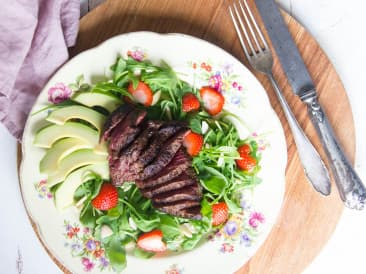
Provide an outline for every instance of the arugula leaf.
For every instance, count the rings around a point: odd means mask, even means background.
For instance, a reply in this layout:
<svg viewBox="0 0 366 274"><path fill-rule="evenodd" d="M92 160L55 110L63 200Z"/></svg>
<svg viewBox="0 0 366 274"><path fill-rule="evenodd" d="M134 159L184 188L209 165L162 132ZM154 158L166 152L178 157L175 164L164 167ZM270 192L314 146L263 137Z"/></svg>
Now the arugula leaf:
<svg viewBox="0 0 366 274"><path fill-rule="evenodd" d="M126 252L123 245L122 246L121 239L117 236L116 236L112 238L107 247L106 250L107 255L114 270L119 272L123 270L127 265L126 256Z"/></svg>

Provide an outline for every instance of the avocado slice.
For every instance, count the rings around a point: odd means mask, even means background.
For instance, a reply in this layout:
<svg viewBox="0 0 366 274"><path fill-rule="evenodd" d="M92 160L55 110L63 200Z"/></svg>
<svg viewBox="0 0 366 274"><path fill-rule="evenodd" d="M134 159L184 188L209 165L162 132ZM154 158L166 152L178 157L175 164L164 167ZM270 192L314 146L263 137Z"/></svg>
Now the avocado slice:
<svg viewBox="0 0 366 274"><path fill-rule="evenodd" d="M66 156L75 151L80 149L89 148L94 148L90 144L86 142L81 139L73 138L64 138L54 143L52 147L48 149L46 153L40 162L39 168L41 173L50 174L56 172L60 161Z"/></svg>
<svg viewBox="0 0 366 274"><path fill-rule="evenodd" d="M71 106L67 106L60 108L56 109L49 114L46 119L48 121L59 125L63 125L67 121L71 119L80 119L86 121L92 125L100 132L104 124L106 119L105 115L102 114L88 107L80 105L73 105Z"/></svg>
<svg viewBox="0 0 366 274"><path fill-rule="evenodd" d="M104 155L97 154L91 149L82 149L75 151L64 158L60 161L59 166L56 172L48 176L47 185L51 187L65 180L66 176L71 172L76 169L80 167L96 163L107 162L107 157Z"/></svg>
<svg viewBox="0 0 366 274"><path fill-rule="evenodd" d="M113 95L99 92L78 92L80 93L75 93L75 94L72 98L72 100L89 107L98 106L102 107L109 111L110 113L114 111L118 106L122 104L122 100L117 97Z"/></svg>
<svg viewBox="0 0 366 274"><path fill-rule="evenodd" d="M52 124L41 129L35 134L34 145L40 147L46 148L50 148L56 141L67 137L71 137L80 139L92 146L97 146L99 142L99 133L95 130L88 126L81 123L73 122L66 122L65 124L61 125Z"/></svg>
<svg viewBox="0 0 366 274"><path fill-rule="evenodd" d="M74 204L74 194L78 187L83 183L88 180L87 175L90 173L94 173L99 175L104 180L109 180L109 167L107 162L103 162L97 164L89 165L72 172L67 176L65 180L57 189L55 193L55 204L57 209L61 211Z"/></svg>

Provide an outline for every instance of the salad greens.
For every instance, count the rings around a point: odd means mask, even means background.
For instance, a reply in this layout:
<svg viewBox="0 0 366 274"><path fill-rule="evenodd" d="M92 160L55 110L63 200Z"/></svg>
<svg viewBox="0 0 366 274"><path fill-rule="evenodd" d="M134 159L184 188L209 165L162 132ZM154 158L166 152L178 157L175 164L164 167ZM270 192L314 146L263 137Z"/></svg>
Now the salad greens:
<svg viewBox="0 0 366 274"><path fill-rule="evenodd" d="M111 66L112 77L93 85L85 84L80 76L71 87L76 92L101 92L132 100L131 94L127 91L127 87L131 82L135 88L140 80L148 84L154 93L156 103L146 109L150 119L174 120L183 120L188 121L191 131L204 135L204 145L198 156L193 158L193 165L203 189L201 220L192 220L172 216L154 209L150 200L144 197L133 182L126 182L118 188L118 206L104 212L93 207L91 202L98 194L103 181L97 174L88 174L89 179L78 188L74 195L75 203L83 205L80 214L80 222L91 229L96 239L100 240L114 269L121 272L126 266L126 253L131 253L142 258L150 258L155 253L144 251L136 246L137 238L143 233L158 229L163 232L163 240L171 251L191 250L196 247L205 236L213 229L212 222L212 205L220 201L226 202L230 214L240 212L239 196L243 189L255 187L261 180L256 176L260 168L258 164L251 172L239 170L236 166L236 160L240 158L238 147L246 142L251 148L251 155L259 164L260 158L255 140L241 140L235 127L226 117L231 114L224 112L218 117L213 117L203 110L196 112L182 112L182 97L187 92L194 93L200 100L199 91L180 79L169 65L163 62L158 67L147 60L137 61L130 57L126 58L118 57L115 63ZM71 99L54 107L76 103Z"/></svg>

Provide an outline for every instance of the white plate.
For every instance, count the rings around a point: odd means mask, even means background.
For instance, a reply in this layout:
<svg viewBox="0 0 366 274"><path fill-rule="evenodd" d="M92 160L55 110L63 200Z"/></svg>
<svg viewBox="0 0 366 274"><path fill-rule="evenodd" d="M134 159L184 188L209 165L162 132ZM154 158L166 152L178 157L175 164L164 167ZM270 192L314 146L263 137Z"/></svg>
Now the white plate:
<svg viewBox="0 0 366 274"><path fill-rule="evenodd" d="M259 175L264 181L251 193L243 193L243 214L233 217L228 226L214 234L195 250L177 255L156 257L146 260L128 256L127 261L128 265L123 273L168 273L232 273L244 264L256 251L265 240L274 224L280 209L284 192L287 153L285 139L281 125L269 103L265 90L253 75L235 58L223 50L205 41L182 34L159 34L148 32L137 32L117 36L88 51L83 52L64 65L52 78L42 91L33 108L32 113L48 104L48 89L58 83L74 83L77 76L83 74L86 82L91 82L101 76L108 74L110 65L114 63L117 56L126 56L127 52L144 53L145 57L156 63L163 59L175 69L184 79L197 86L208 85L220 85L226 100L225 108L239 115L243 120L247 127L239 126L241 137L251 136L256 139L262 150L261 170ZM95 247L88 231L79 224L77 210L73 208L61 214L54 207L53 201L43 183L44 177L40 174L38 165L45 151L32 145L34 134L43 123L46 113L42 113L28 118L22 142L23 156L20 171L21 188L28 213L37 226L43 242L55 258L73 273L82 273L87 271L98 274L104 264L103 273L113 272L108 266L101 251ZM92 247L89 251L86 247L87 240Z"/></svg>

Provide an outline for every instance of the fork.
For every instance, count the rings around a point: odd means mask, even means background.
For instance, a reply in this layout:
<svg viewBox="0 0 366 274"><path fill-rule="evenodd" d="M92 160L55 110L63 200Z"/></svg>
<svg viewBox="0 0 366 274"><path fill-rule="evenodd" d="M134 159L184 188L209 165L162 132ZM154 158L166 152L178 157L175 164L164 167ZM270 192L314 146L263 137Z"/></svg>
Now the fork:
<svg viewBox="0 0 366 274"><path fill-rule="evenodd" d="M316 190L324 195L330 195L330 180L328 172L321 158L299 125L294 115L288 105L272 73L273 59L271 51L264 37L255 20L246 0L238 0L239 8L235 1L229 9L229 12L242 47L247 58L251 66L256 70L267 75L274 89L288 122L294 138L300 160L304 169L305 175Z"/></svg>

